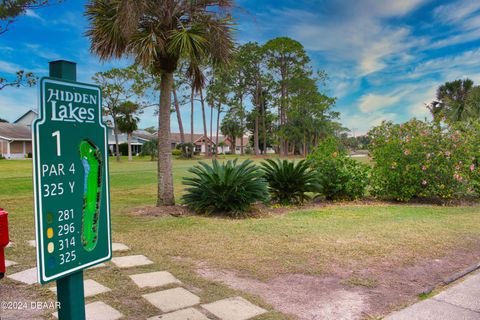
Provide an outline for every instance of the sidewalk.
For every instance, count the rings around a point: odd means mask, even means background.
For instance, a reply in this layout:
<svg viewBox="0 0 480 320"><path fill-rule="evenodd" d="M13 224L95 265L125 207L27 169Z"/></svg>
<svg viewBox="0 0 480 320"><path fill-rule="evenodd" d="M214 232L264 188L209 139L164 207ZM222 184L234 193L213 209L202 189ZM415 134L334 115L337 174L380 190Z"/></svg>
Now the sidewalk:
<svg viewBox="0 0 480 320"><path fill-rule="evenodd" d="M384 318L386 320L462 320L480 319L480 272L475 273L464 280L452 286L433 297L417 303L411 306L390 315Z"/></svg>

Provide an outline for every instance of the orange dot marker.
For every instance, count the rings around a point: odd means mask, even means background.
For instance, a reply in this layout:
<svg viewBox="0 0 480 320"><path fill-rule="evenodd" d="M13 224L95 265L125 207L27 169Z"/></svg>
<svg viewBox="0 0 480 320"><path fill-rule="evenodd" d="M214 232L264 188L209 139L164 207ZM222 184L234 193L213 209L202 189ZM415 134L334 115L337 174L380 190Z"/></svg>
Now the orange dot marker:
<svg viewBox="0 0 480 320"><path fill-rule="evenodd" d="M53 228L52 229L51 227L47 229L47 238L49 239L53 238L54 233Z"/></svg>

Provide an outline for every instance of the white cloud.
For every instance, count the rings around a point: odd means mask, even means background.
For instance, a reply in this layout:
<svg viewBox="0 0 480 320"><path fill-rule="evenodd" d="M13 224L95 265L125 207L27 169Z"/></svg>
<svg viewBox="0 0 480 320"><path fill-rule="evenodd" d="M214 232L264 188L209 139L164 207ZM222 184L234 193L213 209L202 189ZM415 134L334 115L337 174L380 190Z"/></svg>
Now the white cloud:
<svg viewBox="0 0 480 320"><path fill-rule="evenodd" d="M360 98L359 112L346 112L342 113L341 120L346 127L356 131L357 134L363 134L369 131L373 127L379 125L383 121L403 122L412 117L419 119L432 118L425 104L431 102L435 97L436 89L439 83L432 81L428 81L424 83L406 85L383 95L375 94L367 94Z"/></svg>
<svg viewBox="0 0 480 320"><path fill-rule="evenodd" d="M37 44L26 43L24 44L30 51L34 52L38 56L48 60L57 60L61 58L62 57L58 54L49 50L45 49L41 46Z"/></svg>
<svg viewBox="0 0 480 320"><path fill-rule="evenodd" d="M395 121L399 116L395 113L377 111L369 114L350 114L347 116L342 115L341 120L343 125L350 129L352 132L354 131L356 135L361 135L365 134L372 128L381 124L382 121Z"/></svg>
<svg viewBox="0 0 480 320"><path fill-rule="evenodd" d="M9 74L13 74L17 72L21 68L17 65L16 64L5 61L1 61L0 59L0 72L4 72Z"/></svg>
<svg viewBox="0 0 480 320"><path fill-rule="evenodd" d="M432 48L439 48L472 41L480 39L480 1L476 0L459 0L452 3L435 8L434 15L436 25L450 26L450 30L441 37L435 39L429 47Z"/></svg>
<svg viewBox="0 0 480 320"><path fill-rule="evenodd" d="M374 94L366 94L359 99L359 110L364 113L368 113L382 109L383 109L396 103L400 100L399 96L378 95Z"/></svg>
<svg viewBox="0 0 480 320"><path fill-rule="evenodd" d="M29 109L36 108L37 102L36 88L23 88L25 87L17 88L12 88L8 87L1 91L0 100L0 118L3 118L9 121L13 121L17 119L21 114L29 110Z"/></svg>
<svg viewBox="0 0 480 320"><path fill-rule="evenodd" d="M445 47L463 43L472 41L476 40L480 38L480 28L470 31L465 31L461 33L455 35L451 35L442 39L432 42L428 47L429 49L433 49Z"/></svg>
<svg viewBox="0 0 480 320"><path fill-rule="evenodd" d="M414 0L392 1L386 1L368 0L366 1L360 1L356 2L357 7L356 10L365 11L369 13L384 17L402 16L407 14L418 7L419 5L429 2L424 0Z"/></svg>
<svg viewBox="0 0 480 320"><path fill-rule="evenodd" d="M431 59L425 62L418 64L410 75L411 78L419 78L419 77L431 74L438 73L444 74L449 72L456 71L460 69L467 73L473 73L480 68L480 49L476 49L463 52L459 54L440 57L441 58Z"/></svg>
<svg viewBox="0 0 480 320"><path fill-rule="evenodd" d="M384 69L388 64L388 60L406 55L409 49L416 47L424 40L412 37L410 29L405 26L393 25L386 22L389 18L399 17L409 13L427 1L423 0L393 1L384 1L367 0L358 2L344 1L335 1L334 4L326 5L322 13L315 13L301 10L283 9L273 9L271 13L278 25L284 25L284 21L289 21L290 27L284 31L294 38L299 40L307 49L321 52L332 61L352 61L356 63L356 72L358 76L365 76Z"/></svg>
<svg viewBox="0 0 480 320"><path fill-rule="evenodd" d="M25 12L25 16L35 19L36 19L42 22L43 23L46 21L39 15L34 11L30 9L27 9Z"/></svg>
<svg viewBox="0 0 480 320"><path fill-rule="evenodd" d="M408 111L410 116L418 119L431 118L431 114L427 108L426 105L435 99L437 87L437 84L432 84L428 89L423 87L416 90L408 93L407 103L409 106Z"/></svg>
<svg viewBox="0 0 480 320"><path fill-rule="evenodd" d="M459 0L452 3L446 5L442 5L434 9L434 14L437 19L438 23L453 23L461 21L470 16L478 10L480 9L480 1L476 0Z"/></svg>

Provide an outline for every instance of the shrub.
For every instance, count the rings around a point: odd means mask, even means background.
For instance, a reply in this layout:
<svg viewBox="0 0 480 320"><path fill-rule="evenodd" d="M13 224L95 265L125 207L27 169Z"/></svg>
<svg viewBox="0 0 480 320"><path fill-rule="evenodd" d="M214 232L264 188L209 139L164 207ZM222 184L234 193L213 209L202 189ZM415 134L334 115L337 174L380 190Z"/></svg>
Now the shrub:
<svg viewBox="0 0 480 320"><path fill-rule="evenodd" d="M152 139L144 143L141 150L140 155L142 157L146 156L150 156L151 157L151 161L155 160L158 156L158 139L156 138L152 138Z"/></svg>
<svg viewBox="0 0 480 320"><path fill-rule="evenodd" d="M177 149L180 149L182 158L189 159L193 157L195 148L194 144L190 143L181 143L177 145Z"/></svg>
<svg viewBox="0 0 480 320"><path fill-rule="evenodd" d="M467 164L463 166L463 171L465 176L469 179L469 186L474 192L476 196L480 196L480 121L476 121L468 123L459 123L457 129L462 132L465 140L463 144L469 148L468 153L468 158L470 161L465 163Z"/></svg>
<svg viewBox="0 0 480 320"><path fill-rule="evenodd" d="M183 178L183 184L187 186L186 193L182 198L185 204L198 213L219 213L234 217L239 217L244 215L251 207L253 203L266 200L268 196L267 185L263 179L260 169L255 166L250 159L238 164L236 159L223 163L213 160L211 165L201 162L188 170L195 176Z"/></svg>
<svg viewBox="0 0 480 320"><path fill-rule="evenodd" d="M468 124L453 124L447 125L436 122L424 122L413 119L401 125L385 122L370 131L371 138L370 151L375 163L372 175L372 194L380 198L394 199L400 201L407 201L413 198L435 198L444 200L457 199L474 194L477 189L478 173L478 138L479 134L478 125Z"/></svg>
<svg viewBox="0 0 480 320"><path fill-rule="evenodd" d="M124 156L128 155L128 143L124 142L126 143L123 143L119 144L119 151L122 156Z"/></svg>
<svg viewBox="0 0 480 320"><path fill-rule="evenodd" d="M182 155L182 151L178 149L173 149L172 151L172 155L175 156L180 156Z"/></svg>
<svg viewBox="0 0 480 320"><path fill-rule="evenodd" d="M331 137L324 140L316 149L313 153L308 156L308 161L313 170L317 172L322 191L321 193L325 196L327 200L355 200L364 196L369 182L369 166L350 158L341 148L336 138Z"/></svg>
<svg viewBox="0 0 480 320"><path fill-rule="evenodd" d="M303 160L296 163L294 161L282 160L278 159L275 161L271 159L267 159L262 164L265 179L268 183L268 188L273 200L285 204L292 204L290 203L300 204L309 199L308 192L319 192L320 190L316 173L310 169L308 163Z"/></svg>

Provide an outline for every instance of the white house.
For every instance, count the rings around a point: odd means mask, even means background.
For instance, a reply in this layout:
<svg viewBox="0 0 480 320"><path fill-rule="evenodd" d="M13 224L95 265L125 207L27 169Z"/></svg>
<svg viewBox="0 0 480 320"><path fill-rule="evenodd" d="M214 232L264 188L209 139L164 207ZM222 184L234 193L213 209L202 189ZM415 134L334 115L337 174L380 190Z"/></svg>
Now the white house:
<svg viewBox="0 0 480 320"><path fill-rule="evenodd" d="M210 140L210 137L206 137L202 134L193 134L193 143L195 147L195 152L205 153L205 146L204 142L211 146L211 150L215 148L216 136L214 135ZM217 153L233 153L232 146L233 148L232 139L219 134L218 140ZM171 141L172 149L176 148L177 145L181 143L180 133L171 133ZM241 154L241 141L239 137L236 140L235 154ZM186 144L192 142L191 134L185 132L184 136ZM249 146L249 136L243 136L244 152L248 145Z"/></svg>
<svg viewBox="0 0 480 320"><path fill-rule="evenodd" d="M28 154L32 152L31 128L22 124L0 123L0 154L4 157L8 159L25 159Z"/></svg>
<svg viewBox="0 0 480 320"><path fill-rule="evenodd" d="M26 154L31 153L31 126L33 121L39 117L38 113L35 109L31 109L15 120L12 124L2 125L2 131L5 136L0 138L0 154L9 159L18 158L25 158ZM132 135L132 148L133 154L139 153L143 144L153 138L153 135L143 130L137 130ZM107 131L109 148L112 153L115 151L115 138L111 124L107 117L104 117L104 122L108 128L108 133ZM118 138L120 143L118 144L127 143L127 133L119 133ZM9 147L11 151L7 151Z"/></svg>
<svg viewBox="0 0 480 320"><path fill-rule="evenodd" d="M132 133L132 143L131 141L132 149L132 154L137 154L141 152L143 144L148 141L155 137L154 135L144 130L137 130ZM115 136L113 127L109 125L108 128L108 142L110 151L115 154L116 147ZM119 145L128 142L128 137L126 133L118 133L118 141Z"/></svg>
<svg viewBox="0 0 480 320"><path fill-rule="evenodd" d="M12 123L22 125L29 127L31 127L32 122L36 119L38 118L38 113L35 109L31 109L25 113L18 118Z"/></svg>
<svg viewBox="0 0 480 320"><path fill-rule="evenodd" d="M7 158L25 158L25 155L31 152L31 125L34 120L38 118L38 111L31 109L22 115L12 124L3 125L3 137L0 131L0 153ZM132 153L136 154L140 153L144 143L156 137L156 133L152 134L144 130L135 130L132 135ZM235 151L232 150L233 146L231 138L219 135L218 140L217 153L232 153L241 154L241 138L236 138ZM205 148L204 141L206 140L213 150L215 148L216 136L214 135L211 139L201 134L193 134L193 142L195 146L195 151L201 153L205 153ZM115 137L113 127L108 117L104 117L104 122L108 128L107 136L110 153L114 154L116 149ZM177 145L181 143L180 133L171 133L171 145L174 150ZM118 144L128 143L128 138L126 133L118 133ZM243 136L244 152L250 143L248 135ZM185 133L185 142L189 143L191 141L190 134Z"/></svg>

